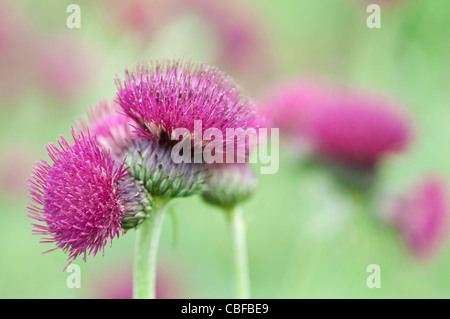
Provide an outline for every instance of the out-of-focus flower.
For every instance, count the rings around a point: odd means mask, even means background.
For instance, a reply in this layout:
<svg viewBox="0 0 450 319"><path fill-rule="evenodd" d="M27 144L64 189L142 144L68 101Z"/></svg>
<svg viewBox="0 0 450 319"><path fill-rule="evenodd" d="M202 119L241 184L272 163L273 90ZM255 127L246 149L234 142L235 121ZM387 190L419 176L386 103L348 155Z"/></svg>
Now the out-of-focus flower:
<svg viewBox="0 0 450 319"><path fill-rule="evenodd" d="M356 93L351 93L342 96L334 103L320 110L311 123L310 135L316 152L323 158L348 166L363 169L374 169L383 158L389 154L403 151L410 140L410 128L406 119L394 106L393 102L374 96Z"/></svg>
<svg viewBox="0 0 450 319"><path fill-rule="evenodd" d="M188 148L193 148L197 154L213 141L225 150L228 143L237 145L234 134L231 138L226 130L233 129L243 130L260 127L254 103L243 95L232 79L214 67L180 60L171 60L139 65L133 72L127 71L123 84L117 79L118 90L117 102L122 108L124 113L137 123L136 132L142 141L136 142L131 149L127 161L131 167L132 175L144 182L150 192L165 196L186 196L203 189L204 171L203 158L198 163L193 154L194 164L190 159L175 164L171 156L174 145L179 142L189 143ZM205 138L205 131L215 129L221 136L216 136L212 139Z"/></svg>
<svg viewBox="0 0 450 319"><path fill-rule="evenodd" d="M105 100L102 100L88 111L88 123L82 120L80 124L81 130L90 132L100 146L106 150L110 150L113 157L118 158L122 157L130 146L134 135L133 132L133 128L136 124L128 117L120 113L120 107L115 102L109 103Z"/></svg>
<svg viewBox="0 0 450 319"><path fill-rule="evenodd" d="M118 88L117 101L125 113L139 125L138 132L142 137L159 141L171 138L175 129L186 128L193 136L195 128L195 121L201 121L201 142L205 144L211 141L203 140L204 132L210 128L217 128L225 138L227 129L258 127L257 114L253 102L241 94L240 90L233 80L215 67L181 60L170 60L165 62L157 62L139 65L134 71L126 71L126 76L123 84L117 79Z"/></svg>
<svg viewBox="0 0 450 319"><path fill-rule="evenodd" d="M4 147L0 157L0 189L4 196L23 196L27 191L27 179L30 174L32 165L34 162L35 154L36 152L26 145L18 145L4 146Z"/></svg>
<svg viewBox="0 0 450 319"><path fill-rule="evenodd" d="M308 136L312 119L321 109L334 103L337 97L337 90L331 85L322 80L310 78L295 78L279 84L270 91L264 102L264 113L272 127L279 128L283 138L287 140L290 147L296 149L300 152L308 151L309 145L309 138Z"/></svg>
<svg viewBox="0 0 450 319"><path fill-rule="evenodd" d="M114 27L120 31L124 31L134 35L143 43L147 43L157 30L163 26L174 17L174 15L177 11L176 1L172 0L130 0L126 1L116 0L107 0L102 2L102 12L108 15L107 19Z"/></svg>
<svg viewBox="0 0 450 319"><path fill-rule="evenodd" d="M54 143L47 146L48 154L54 163L50 165L45 161L38 163L33 172L29 191L34 204L28 206L30 217L40 223L34 225L33 234L42 235L42 243L55 243L57 247L48 251L59 248L69 253L69 265L78 255L83 255L84 261L89 253L94 256L106 246L108 241L124 233L124 229L136 227L143 218L148 207L148 195L144 188L130 177L123 163L116 163L104 149L99 148L94 138L82 133L77 137L72 129L72 135L75 143L71 146L62 136L59 142L60 149Z"/></svg>
<svg viewBox="0 0 450 319"><path fill-rule="evenodd" d="M54 35L43 39L36 51L36 56L33 60L34 62L35 76L42 89L55 97L62 99L73 99L79 96L92 83L99 65L98 61L99 59L97 52L93 46L81 40L71 37Z"/></svg>
<svg viewBox="0 0 450 319"><path fill-rule="evenodd" d="M133 271L131 266L127 267L123 266L104 271L100 276L97 276L97 280L94 282L92 298L101 299L133 299ZM171 299L182 298L181 294L183 283L180 275L173 265L168 265L167 262L160 262L158 265L156 277L156 299Z"/></svg>
<svg viewBox="0 0 450 319"><path fill-rule="evenodd" d="M241 2L227 1L189 0L180 0L181 5L184 5L184 10L199 14L205 21L216 33L218 37L218 55L216 63L221 67L228 71L242 74L248 72L262 74L266 74L270 73L273 65L272 61L273 55L264 24L255 13L255 10L248 7Z"/></svg>
<svg viewBox="0 0 450 319"><path fill-rule="evenodd" d="M398 197L392 211L388 216L388 220L400 233L409 249L414 256L419 258L428 257L435 253L446 237L448 230L448 218L449 210L446 185L442 180L434 177L428 177L415 186L411 192Z"/></svg>
<svg viewBox="0 0 450 319"><path fill-rule="evenodd" d="M12 1L8 1L2 0L0 4L1 9L0 12L1 17L0 22L0 54L4 54L8 50L12 48L17 46L18 43L23 35L24 29L23 31L24 26L19 23L23 21L23 16L19 13L19 9L15 6Z"/></svg>
<svg viewBox="0 0 450 319"><path fill-rule="evenodd" d="M31 82L31 64L32 58L29 54L31 45L33 38L29 21L29 18L24 15L23 10L20 9L14 1L2 0L0 3L0 92L0 102L3 100L11 100L20 96L29 86Z"/></svg>

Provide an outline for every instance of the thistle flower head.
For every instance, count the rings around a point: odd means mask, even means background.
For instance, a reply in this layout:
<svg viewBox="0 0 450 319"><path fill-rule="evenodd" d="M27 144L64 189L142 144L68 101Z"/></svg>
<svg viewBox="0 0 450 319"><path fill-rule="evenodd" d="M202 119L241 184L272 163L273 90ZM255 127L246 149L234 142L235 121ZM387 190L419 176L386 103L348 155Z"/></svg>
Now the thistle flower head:
<svg viewBox="0 0 450 319"><path fill-rule="evenodd" d="M448 208L446 188L443 182L436 178L427 178L415 187L412 192L399 198L396 206L390 221L398 230L404 239L407 246L416 257L424 257L434 252L443 239L448 229Z"/></svg>
<svg viewBox="0 0 450 319"><path fill-rule="evenodd" d="M116 0L108 0L106 1L100 1L102 11L107 15L105 16L111 27L116 29L121 32L129 33L144 44L147 44L156 31L173 18L178 13L179 1L155 0L150 1L146 0L130 0L126 1Z"/></svg>
<svg viewBox="0 0 450 319"><path fill-rule="evenodd" d="M365 169L372 169L388 154L402 151L407 146L410 137L408 124L402 115L390 107L392 103L376 98L360 94L342 96L336 103L323 108L314 118L311 125L311 138L317 152L320 156L347 166Z"/></svg>
<svg viewBox="0 0 450 319"><path fill-rule="evenodd" d="M29 190L31 197L35 204L28 206L31 218L40 223L34 225L33 233L42 236L42 243L55 243L57 247L49 251L59 248L70 254L68 259L69 265L78 255L83 255L84 261L89 254L95 256L99 251L103 252L107 242L123 233L123 218L139 211L144 211L146 198L144 190L138 188L138 184L131 188L125 186L130 183L129 173L123 163L116 163L104 149L99 148L94 138L89 135L81 134L77 137L72 129L74 145L70 145L62 136L59 142L59 149L54 143L47 146L48 154L54 163L51 165L45 161L38 163L34 170Z"/></svg>
<svg viewBox="0 0 450 319"><path fill-rule="evenodd" d="M241 164L237 163L233 163L231 164L221 164L211 165L208 170L208 174L206 182L207 190L202 194L202 198L207 202L214 205L225 208L230 208L248 199L253 193L257 184L257 179L251 167L248 163Z"/></svg>
<svg viewBox="0 0 450 319"><path fill-rule="evenodd" d="M129 147L133 138L133 126L136 124L129 118L120 113L120 107L114 103L110 104L104 100L89 110L88 114L89 124L82 121L80 124L82 132L89 130L100 146L106 150L111 150L111 155L115 158L119 158L124 155L125 150Z"/></svg>
<svg viewBox="0 0 450 319"><path fill-rule="evenodd" d="M240 128L245 130L250 127L258 127L257 115L252 101L242 95L240 90L232 79L214 67L180 60L170 60L162 62L155 62L140 64L132 71L126 71L124 82L116 81L118 87L117 100L126 115L133 119L138 124L137 133L140 137L159 141L165 139L171 140L175 129L180 128L187 129L191 134L191 140L194 140L195 121L201 121L201 132L199 132L202 147L210 142L202 139L206 130L210 128L217 128L225 137L227 128Z"/></svg>

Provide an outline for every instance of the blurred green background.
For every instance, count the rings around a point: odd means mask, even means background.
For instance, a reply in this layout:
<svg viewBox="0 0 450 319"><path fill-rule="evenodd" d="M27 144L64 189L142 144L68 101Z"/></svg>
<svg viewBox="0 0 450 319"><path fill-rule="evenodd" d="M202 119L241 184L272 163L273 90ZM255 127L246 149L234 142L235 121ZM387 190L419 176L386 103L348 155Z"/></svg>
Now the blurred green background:
<svg viewBox="0 0 450 319"><path fill-rule="evenodd" d="M46 157L45 145L69 134L71 126L101 99L113 99L115 94L115 73L122 77L123 69L145 59L183 57L216 65L231 75L249 96L262 101L272 86L291 76L314 75L390 94L404 103L414 122L414 142L406 153L382 164L380 182L386 192L403 191L426 174L435 174L448 180L450 176L450 152L447 146L450 136L450 2L446 0L420 0L386 1L381 2L381 29L369 29L366 25L368 2L359 0L294 0L208 1L156 1L76 1L81 9L81 29L69 29L66 25L68 1L0 1L0 182L0 298L108 298L116 288L125 293L130 287L135 232L131 231L106 248L104 256L75 261L81 268L81 288L67 288L66 280L70 274L63 272L67 256L59 251L41 255L42 251L53 248L39 243L39 237L31 235L31 219L27 218L28 182L34 161ZM253 298L450 298L450 246L445 244L434 257L419 261L411 257L401 240L394 232L383 231L368 251L363 224L355 224L353 203L342 195L324 171L302 169L285 145L281 142L280 167L275 175L259 175L259 186L253 197L243 205L248 223L248 246ZM233 298L232 263L229 231L224 213L204 203L197 197L175 200L171 208L176 219L168 215L164 225L160 249L160 288L162 297L201 298ZM366 284L368 264L378 264L381 268L381 289L369 289ZM249 28L240 47L227 44L227 30L234 27ZM139 2L135 9L127 9L125 3Z"/></svg>

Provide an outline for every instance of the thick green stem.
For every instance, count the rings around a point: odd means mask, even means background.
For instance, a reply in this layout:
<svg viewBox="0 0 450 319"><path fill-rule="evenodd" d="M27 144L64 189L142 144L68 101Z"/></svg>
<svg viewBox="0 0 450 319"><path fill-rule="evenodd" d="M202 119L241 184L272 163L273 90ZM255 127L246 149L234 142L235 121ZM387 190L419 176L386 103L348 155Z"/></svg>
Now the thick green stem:
<svg viewBox="0 0 450 319"><path fill-rule="evenodd" d="M246 299L250 298L250 286L247 251L246 236L246 230L244 218L242 210L240 207L235 206L235 207L228 209L227 212L231 225L232 231L233 248L236 292L236 297L240 299Z"/></svg>
<svg viewBox="0 0 450 319"><path fill-rule="evenodd" d="M148 219L143 222L137 230L135 254L134 272L133 295L135 299L155 299L156 289L156 278L157 256L160 235L166 209L169 199L157 197L156 196L152 202L152 210Z"/></svg>

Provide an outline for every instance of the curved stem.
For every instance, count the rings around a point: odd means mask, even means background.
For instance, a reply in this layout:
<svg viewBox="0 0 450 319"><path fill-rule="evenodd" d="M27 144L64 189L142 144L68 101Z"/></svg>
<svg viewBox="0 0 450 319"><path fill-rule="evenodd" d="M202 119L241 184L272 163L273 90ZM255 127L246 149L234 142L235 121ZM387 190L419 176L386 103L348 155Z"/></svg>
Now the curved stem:
<svg viewBox="0 0 450 319"><path fill-rule="evenodd" d="M234 259L236 297L240 299L246 299L250 298L250 286L247 251L246 236L246 228L243 213L241 207L236 206L227 210L228 217L230 221L232 230L233 249Z"/></svg>
<svg viewBox="0 0 450 319"><path fill-rule="evenodd" d="M156 278L157 256L160 235L166 209L169 199L159 197L155 197L152 202L152 210L148 219L143 222L137 230L136 239L133 287L133 297L136 299L155 299L156 291Z"/></svg>

